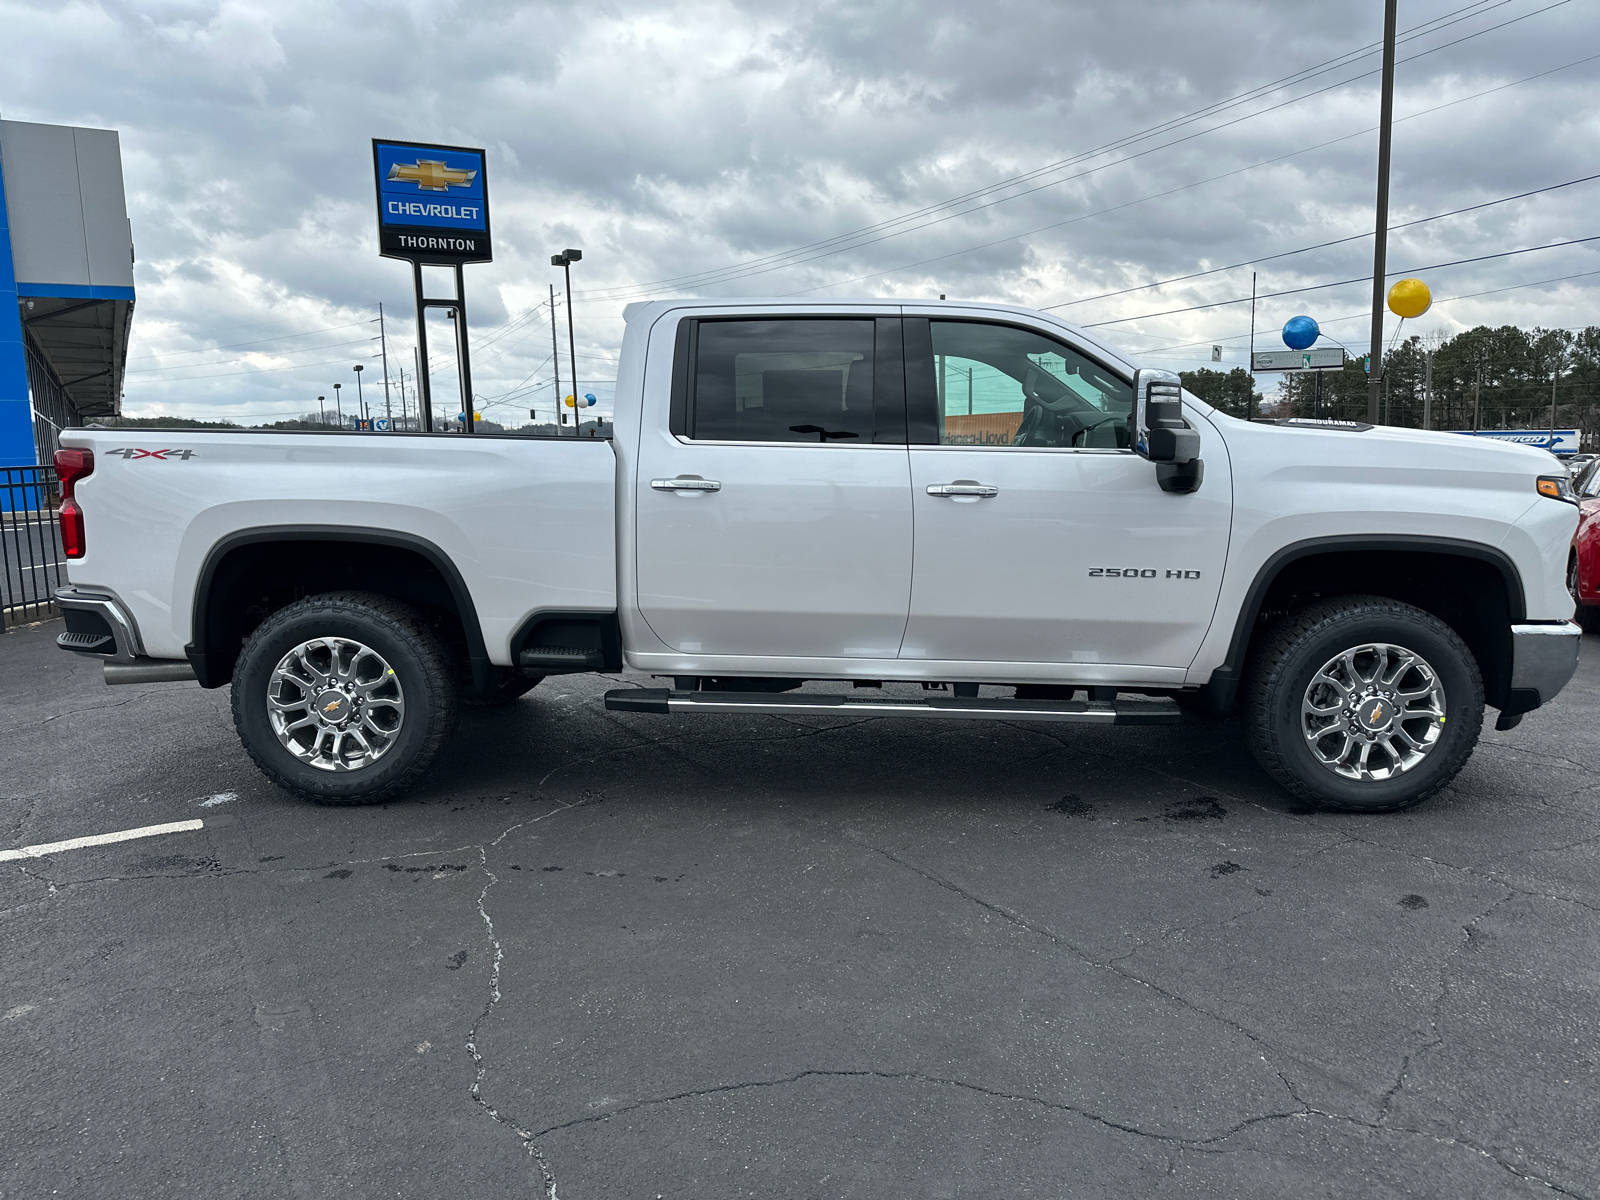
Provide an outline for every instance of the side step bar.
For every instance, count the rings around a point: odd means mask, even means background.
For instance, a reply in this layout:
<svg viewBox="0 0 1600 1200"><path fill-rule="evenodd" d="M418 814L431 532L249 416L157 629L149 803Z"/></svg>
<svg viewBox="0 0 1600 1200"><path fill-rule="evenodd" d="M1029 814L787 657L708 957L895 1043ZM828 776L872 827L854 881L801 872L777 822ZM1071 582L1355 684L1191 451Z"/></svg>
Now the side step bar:
<svg viewBox="0 0 1600 1200"><path fill-rule="evenodd" d="M662 714L697 713L898 717L1047 721L1084 724L1123 725L1175 724L1181 721L1181 713L1174 701L1166 699L1117 700L1112 702L1040 701L988 698L929 697L925 699L861 698L851 695L677 691L662 689L617 689L605 693L605 706L608 710Z"/></svg>

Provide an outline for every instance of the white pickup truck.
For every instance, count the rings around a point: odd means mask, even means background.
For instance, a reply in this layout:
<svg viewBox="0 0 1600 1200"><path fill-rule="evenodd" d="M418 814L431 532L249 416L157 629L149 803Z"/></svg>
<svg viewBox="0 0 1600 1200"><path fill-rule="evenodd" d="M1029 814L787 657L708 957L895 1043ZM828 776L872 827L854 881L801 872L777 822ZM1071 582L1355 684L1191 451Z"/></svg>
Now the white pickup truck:
<svg viewBox="0 0 1600 1200"><path fill-rule="evenodd" d="M628 308L611 441L494 435L70 430L59 458L70 585L58 591L66 650L104 657L106 682L192 679L231 691L243 747L277 784L325 804L376 802L413 784L450 734L459 704L511 701L554 673L643 671L668 685L607 692L606 706L634 712L820 714L1148 725L1240 710L1260 764L1289 791L1344 810L1395 810L1435 793L1458 772L1478 740L1486 702L1508 729L1571 679L1581 641L1564 575L1578 513L1554 460L1537 450L1445 434L1301 420L1247 423L1221 414L1082 330L1035 311L983 304L744 302L656 301Z"/></svg>

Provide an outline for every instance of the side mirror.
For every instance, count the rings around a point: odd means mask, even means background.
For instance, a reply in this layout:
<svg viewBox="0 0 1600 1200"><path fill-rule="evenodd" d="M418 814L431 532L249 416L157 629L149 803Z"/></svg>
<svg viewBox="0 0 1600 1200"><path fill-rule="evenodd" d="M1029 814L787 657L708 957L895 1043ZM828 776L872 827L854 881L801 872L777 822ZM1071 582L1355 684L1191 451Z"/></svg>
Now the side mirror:
<svg viewBox="0 0 1600 1200"><path fill-rule="evenodd" d="M1183 416L1181 379L1175 372L1157 369L1141 369L1135 376L1134 432L1133 447L1140 456L1157 465L1157 478L1162 490L1186 494L1197 489L1203 476L1203 464L1200 459L1200 435Z"/></svg>

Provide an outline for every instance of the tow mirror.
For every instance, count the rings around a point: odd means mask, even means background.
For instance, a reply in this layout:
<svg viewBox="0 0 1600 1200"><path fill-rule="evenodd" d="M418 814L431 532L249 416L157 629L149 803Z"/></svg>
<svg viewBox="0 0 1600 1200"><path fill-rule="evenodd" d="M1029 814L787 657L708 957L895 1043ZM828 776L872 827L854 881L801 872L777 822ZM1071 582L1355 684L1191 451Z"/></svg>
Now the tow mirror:
<svg viewBox="0 0 1600 1200"><path fill-rule="evenodd" d="M1136 373L1133 447L1140 456L1157 465L1157 480L1164 491L1183 493L1197 490L1203 476L1203 464L1200 459L1200 435L1183 416L1181 378L1174 372L1157 369L1143 369Z"/></svg>

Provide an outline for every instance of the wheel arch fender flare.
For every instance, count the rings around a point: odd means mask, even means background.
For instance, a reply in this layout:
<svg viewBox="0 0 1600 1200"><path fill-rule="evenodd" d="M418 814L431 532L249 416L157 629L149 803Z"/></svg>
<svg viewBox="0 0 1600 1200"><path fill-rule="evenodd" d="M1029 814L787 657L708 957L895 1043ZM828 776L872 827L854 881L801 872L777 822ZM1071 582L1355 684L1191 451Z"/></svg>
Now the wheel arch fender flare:
<svg viewBox="0 0 1600 1200"><path fill-rule="evenodd" d="M1216 712L1231 711L1238 691L1251 638L1270 588L1284 570L1296 562L1321 555L1355 552L1424 552L1477 560L1495 568L1504 585L1511 624L1525 619L1526 601L1521 575L1511 557L1499 549L1480 542L1427 535L1394 535L1339 535L1308 539L1281 547L1264 562L1256 572L1237 617L1226 657L1202 689Z"/></svg>
<svg viewBox="0 0 1600 1200"><path fill-rule="evenodd" d="M407 532L334 525L287 524L250 527L229 533L210 546L197 576L192 603L191 640L184 650L202 687L213 688L225 685L231 676L210 666L207 645L210 599L218 568L232 551L251 544L296 541L321 542L350 542L387 546L417 553L439 571L454 601L468 648L468 659L475 687L485 690L489 685L492 668L471 592L455 563L441 547L425 538Z"/></svg>

